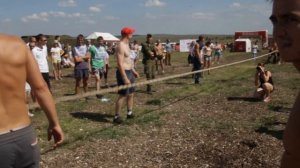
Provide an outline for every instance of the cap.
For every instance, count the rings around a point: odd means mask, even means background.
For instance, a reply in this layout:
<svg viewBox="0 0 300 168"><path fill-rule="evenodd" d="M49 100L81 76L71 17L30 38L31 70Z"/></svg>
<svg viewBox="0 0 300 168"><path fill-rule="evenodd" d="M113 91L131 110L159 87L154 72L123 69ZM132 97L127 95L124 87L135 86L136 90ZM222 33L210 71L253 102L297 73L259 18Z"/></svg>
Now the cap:
<svg viewBox="0 0 300 168"><path fill-rule="evenodd" d="M135 31L135 29L130 27L124 27L123 29L122 27L121 34L124 35L133 34Z"/></svg>

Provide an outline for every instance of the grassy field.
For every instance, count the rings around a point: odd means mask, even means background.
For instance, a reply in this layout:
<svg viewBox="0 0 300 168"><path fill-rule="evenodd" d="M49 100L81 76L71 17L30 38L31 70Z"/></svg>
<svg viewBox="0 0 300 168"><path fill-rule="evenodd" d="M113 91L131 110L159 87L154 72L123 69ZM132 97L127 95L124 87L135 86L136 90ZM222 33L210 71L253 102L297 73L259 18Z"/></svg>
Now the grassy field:
<svg viewBox="0 0 300 168"><path fill-rule="evenodd" d="M283 151L282 142L282 134L291 108L300 86L299 74L291 64L285 63L280 65L268 64L266 68L272 72L276 89L272 95L272 101L268 103L259 102L251 99L254 89L254 76L256 64L262 59L212 71L210 75L205 74L200 85L194 85L191 76L183 77L157 83L153 85L155 91L153 95L145 94L146 86L139 87L135 96L134 112L136 116L133 120L125 120L124 124L116 126L112 122L114 111L114 103L118 94L112 93L105 95L111 101L103 103L95 97L57 104L57 109L66 138L64 145L55 151L51 151L51 143L46 141L46 133L47 123L44 115L40 110L34 111L33 124L37 131L42 154L42 167L142 167L255 167L279 167L280 158ZM61 81L52 81L54 98L74 94L74 80L72 76L72 69L64 69L63 73L67 76ZM187 53L174 53L172 66L167 66L165 75L157 75L157 78L191 71L191 67L187 65ZM221 62L223 64L250 58L250 54L225 52ZM111 57L112 66L109 77L109 85L115 85L115 59ZM145 80L142 63L137 68L141 75L140 81ZM90 91L95 90L94 79L90 79L89 87ZM126 114L126 107L121 115L125 119Z"/></svg>

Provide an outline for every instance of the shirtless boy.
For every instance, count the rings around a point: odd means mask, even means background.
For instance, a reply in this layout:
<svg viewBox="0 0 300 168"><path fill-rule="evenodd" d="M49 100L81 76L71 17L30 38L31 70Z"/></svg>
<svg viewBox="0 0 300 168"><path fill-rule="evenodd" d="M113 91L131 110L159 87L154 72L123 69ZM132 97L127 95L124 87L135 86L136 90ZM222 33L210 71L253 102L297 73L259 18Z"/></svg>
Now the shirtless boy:
<svg viewBox="0 0 300 168"><path fill-rule="evenodd" d="M0 159L1 168L20 167L25 167L34 168L39 167L39 149L37 145L37 139L27 113L27 108L25 102L25 82L27 81L31 86L37 100L47 116L49 124L48 131L48 140L50 140L53 135L54 139L54 147L56 147L63 142L64 136L61 128L58 119L53 100L47 85L43 79L38 66L31 52L20 38L17 37L0 34L0 65L2 72L4 72L0 80Z"/></svg>
<svg viewBox="0 0 300 168"><path fill-rule="evenodd" d="M116 76L118 85L124 85L131 84L135 82L135 78L139 77L139 74L135 71L134 66L134 62L131 58L130 55L130 51L129 44L133 34L135 30L132 28L128 27L124 27L121 31L122 38L121 39L119 44L116 49L117 67ZM131 88L121 90L118 92L119 96L117 99L116 103L115 116L113 122L117 124L123 123L122 122L122 120L120 116L120 112L122 108L124 101L127 100L127 119L130 119L134 117L133 114L132 110L133 106L133 94L135 90L132 86Z"/></svg>

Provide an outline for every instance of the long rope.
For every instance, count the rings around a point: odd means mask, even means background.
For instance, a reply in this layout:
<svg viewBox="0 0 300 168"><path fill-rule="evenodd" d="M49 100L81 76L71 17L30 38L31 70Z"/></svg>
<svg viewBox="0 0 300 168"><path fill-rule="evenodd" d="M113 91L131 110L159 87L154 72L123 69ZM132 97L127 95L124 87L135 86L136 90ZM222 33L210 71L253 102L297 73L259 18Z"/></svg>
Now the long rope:
<svg viewBox="0 0 300 168"><path fill-rule="evenodd" d="M103 94L112 92L116 92L123 89L127 89L133 87L141 86L145 85L159 82L177 78L190 75L192 74L204 72L211 70L213 70L227 67L246 62L253 61L254 58L249 58L251 59L248 59L231 63L214 67L208 69L204 69L196 71L189 72L180 74L173 75L165 77L149 80L144 81L132 84L124 85L106 89L101 90L97 91L88 92L78 95L70 96L66 96L60 97L55 99L54 102L56 104L67 101L75 100L88 97L97 95L98 94ZM259 56L256 57L256 59L264 57L272 54L279 51L273 51L275 52L270 52L270 53ZM40 106L36 103L30 105L30 109L33 109L38 107Z"/></svg>

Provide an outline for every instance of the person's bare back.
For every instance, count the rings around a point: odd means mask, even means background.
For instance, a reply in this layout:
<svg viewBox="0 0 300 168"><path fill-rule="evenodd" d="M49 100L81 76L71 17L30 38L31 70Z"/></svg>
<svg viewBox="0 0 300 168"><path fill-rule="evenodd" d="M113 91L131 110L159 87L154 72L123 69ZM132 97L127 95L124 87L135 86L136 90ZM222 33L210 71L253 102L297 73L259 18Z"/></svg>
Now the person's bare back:
<svg viewBox="0 0 300 168"><path fill-rule="evenodd" d="M54 137L54 148L63 142L64 136L59 123L53 99L46 83L43 79L37 64L30 50L26 46L24 42L18 37L0 34L0 69L2 73L0 80L0 135L29 126L30 124L30 120L27 114L27 108L25 102L25 83L27 80L35 94L36 98L42 109L45 113L49 123L48 132L48 140L51 140L52 136Z"/></svg>
<svg viewBox="0 0 300 168"><path fill-rule="evenodd" d="M0 34L0 68L2 73L0 80L0 133L29 125L30 121L26 109L25 98L25 94L26 70L27 72L26 65L28 63L29 51L22 40L16 37Z"/></svg>

